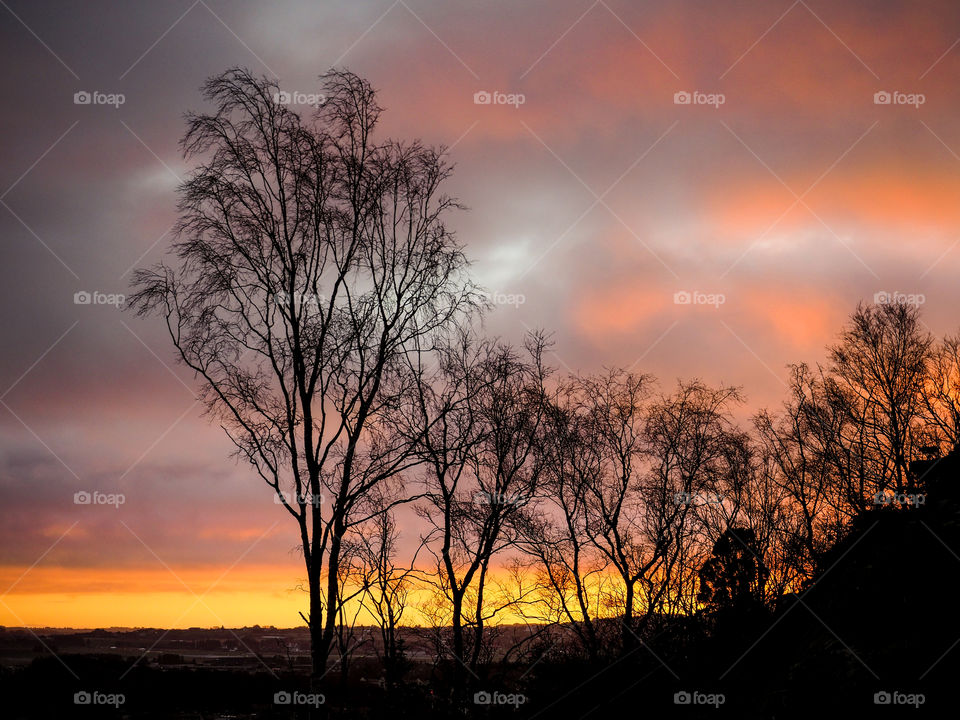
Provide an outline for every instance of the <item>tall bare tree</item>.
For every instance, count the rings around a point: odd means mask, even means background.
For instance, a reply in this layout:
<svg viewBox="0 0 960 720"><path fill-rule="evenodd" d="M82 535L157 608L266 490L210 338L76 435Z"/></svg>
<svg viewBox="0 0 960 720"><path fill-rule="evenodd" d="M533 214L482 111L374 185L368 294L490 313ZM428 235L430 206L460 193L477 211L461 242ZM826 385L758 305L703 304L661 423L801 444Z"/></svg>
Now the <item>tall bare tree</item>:
<svg viewBox="0 0 960 720"><path fill-rule="evenodd" d="M197 375L208 412L226 431L239 452L281 499L297 527L309 583L309 616L314 678L323 674L332 645L341 599L339 583L342 543L348 530L380 510L368 508L363 501L376 485L404 470L411 463L409 441L389 432L383 419L403 391L405 355L426 339L444 331L477 297L464 275L465 255L444 222L456 202L442 193L441 185L451 172L440 149L375 140L373 136L381 111L370 83L349 72L336 70L321 76L326 102L308 119L280 103L277 83L234 68L206 82L204 94L214 111L190 115L182 145L186 156L199 164L181 188L174 263L136 272L133 305L139 312L162 315L181 361Z"/></svg>
<svg viewBox="0 0 960 720"><path fill-rule="evenodd" d="M641 537L654 563L636 578L644 621L689 609L689 599L694 593L695 568L718 534L722 534L741 512L739 485L748 477L749 453L743 436L732 420L731 409L743 400L738 388L712 387L698 380L678 382L672 393L660 395L646 410L644 428L647 439L647 464L642 483L646 506Z"/></svg>

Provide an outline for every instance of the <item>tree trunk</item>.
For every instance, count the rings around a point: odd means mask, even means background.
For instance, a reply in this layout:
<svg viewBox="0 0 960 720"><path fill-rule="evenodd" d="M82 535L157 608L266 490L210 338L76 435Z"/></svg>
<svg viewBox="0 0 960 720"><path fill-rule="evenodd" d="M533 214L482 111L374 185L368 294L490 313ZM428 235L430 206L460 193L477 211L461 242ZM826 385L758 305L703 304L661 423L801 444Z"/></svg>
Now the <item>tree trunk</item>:
<svg viewBox="0 0 960 720"><path fill-rule="evenodd" d="M633 619L634 588L632 583L628 581L626 586L623 617L622 643L624 655L634 648L636 639L632 629Z"/></svg>
<svg viewBox="0 0 960 720"><path fill-rule="evenodd" d="M453 650L455 658L455 662L453 668L453 680L452 685L455 694L460 694L463 689L464 676L462 671L464 659L464 640L462 622L462 597L454 594L453 601L452 630L453 636Z"/></svg>
<svg viewBox="0 0 960 720"><path fill-rule="evenodd" d="M320 580L319 573L312 569L309 573L309 626L311 645L311 691L319 691L322 677L325 673L329 650L329 645L324 644L324 625L323 621L324 613L324 607L320 590Z"/></svg>
<svg viewBox="0 0 960 720"><path fill-rule="evenodd" d="M317 618L318 627L322 622L322 629L317 628L320 639L319 645L313 644L313 651L314 673L318 670L317 664L321 663L319 669L322 675L329 658L335 635L339 600L339 589L338 578L342 535L343 530L341 521L334 521L334 531L328 556L326 605L325 609L319 598L319 578L317 584L317 602L320 609Z"/></svg>

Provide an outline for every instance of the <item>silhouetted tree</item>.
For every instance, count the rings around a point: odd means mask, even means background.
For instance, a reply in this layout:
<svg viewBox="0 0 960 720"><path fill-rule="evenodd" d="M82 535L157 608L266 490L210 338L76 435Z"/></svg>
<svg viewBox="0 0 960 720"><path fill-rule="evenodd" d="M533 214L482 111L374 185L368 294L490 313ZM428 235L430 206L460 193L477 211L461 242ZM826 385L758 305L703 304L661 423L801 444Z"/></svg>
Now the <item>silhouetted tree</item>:
<svg viewBox="0 0 960 720"><path fill-rule="evenodd" d="M297 526L309 583L309 621L315 678L324 674L342 604L339 585L342 544L350 528L369 519L364 499L373 488L411 464L410 441L389 432L384 419L409 376L399 371L407 353L419 349L418 341L443 332L460 313L472 307L477 296L464 277L465 257L443 220L456 203L439 190L450 171L440 151L415 143L375 142L373 136L381 111L370 83L349 72L334 70L321 77L326 100L309 121L277 101L280 90L275 82L235 68L206 82L203 95L214 104L213 112L190 115L182 145L186 156L201 162L181 188L174 264L137 271L132 305L141 313L161 314L182 362L198 376L208 413L223 427L239 451L277 495Z"/></svg>
<svg viewBox="0 0 960 720"><path fill-rule="evenodd" d="M715 542L711 556L700 569L698 600L703 606L704 613L715 622L729 621L746 618L763 608L768 571L763 562L756 536L752 529L742 528L728 528Z"/></svg>
<svg viewBox="0 0 960 720"><path fill-rule="evenodd" d="M926 442L940 454L945 454L960 445L960 335L952 335L944 338L933 347L928 364L927 380L923 388L924 416L928 431Z"/></svg>
<svg viewBox="0 0 960 720"><path fill-rule="evenodd" d="M861 445L848 439L856 436L850 415L830 379L803 364L790 366L789 395L778 414L763 410L754 417L754 426L761 455L773 484L783 495L778 531L780 539L778 544L787 567L784 585L793 588L811 580L817 570L822 554L841 533L845 524L863 508L863 467Z"/></svg>
<svg viewBox="0 0 960 720"><path fill-rule="evenodd" d="M548 371L543 364L544 338L532 334L522 350L491 340L479 340L468 330L443 347L438 367L428 370L421 366L410 368L418 376L416 396L402 414L410 422L408 434L417 436L417 453L423 464L424 501L418 509L428 524L427 549L435 560L435 571L428 579L445 602L434 617L451 628L454 689L462 690L463 668L475 675L484 652L484 627L503 607L491 601L488 584L493 558L516 541L515 517L532 498L539 475L533 458L544 408L543 384Z"/></svg>
<svg viewBox="0 0 960 720"><path fill-rule="evenodd" d="M588 521L585 493L589 479L600 472L599 446L590 430L589 413L590 399L583 394L581 378L571 378L560 383L545 408L543 430L537 450L541 476L536 502L525 507L519 523L518 547L527 555L526 570L535 577L536 593L522 613L533 621L566 626L572 630L580 649L588 659L595 661L609 649L600 620L606 591L608 560L590 540L586 525Z"/></svg>
<svg viewBox="0 0 960 720"><path fill-rule="evenodd" d="M918 308L904 303L893 302L879 305L859 305L841 334L839 342L830 348L831 372L852 422L849 428L854 434L849 441L858 446L866 459L866 504L872 502L873 496L891 489L898 494L905 493L909 464L918 447L925 444L919 427L927 369L933 342L928 332L922 329Z"/></svg>
<svg viewBox="0 0 960 720"><path fill-rule="evenodd" d="M393 513L387 510L370 521L369 526L360 531L360 578L363 591L361 605L373 618L379 630L381 644L376 649L383 664L387 688L394 688L399 684L407 668L407 662L404 643L400 630L414 580L416 553L408 566L398 564L396 558L400 536Z"/></svg>

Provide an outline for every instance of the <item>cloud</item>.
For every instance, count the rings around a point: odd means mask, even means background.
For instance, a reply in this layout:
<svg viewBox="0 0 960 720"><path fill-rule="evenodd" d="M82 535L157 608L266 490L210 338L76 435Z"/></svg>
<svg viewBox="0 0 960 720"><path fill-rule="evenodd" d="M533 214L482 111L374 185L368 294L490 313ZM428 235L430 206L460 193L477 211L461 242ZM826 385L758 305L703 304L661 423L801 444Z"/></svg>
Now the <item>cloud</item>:
<svg viewBox="0 0 960 720"><path fill-rule="evenodd" d="M541 0L510 4L417 2L392 8L343 1L211 4L227 27L200 4L173 26L188 6L94 3L49 14L23 2L11 6L42 42L16 21L0 25L0 54L11 71L0 78L2 149L0 300L0 393L10 410L0 407L0 560L14 579L79 519L38 570L36 593L56 592L58 567L71 594L114 592L125 575L135 588L169 591L170 580L143 568L156 559L117 521L123 520L179 574L227 567L277 519L282 523L251 551L250 563L296 568L290 524L249 469L230 460L231 444L191 404L194 379L177 365L162 323L72 302L76 291L125 292L131 266L155 262L169 247L177 178L190 170L177 148L187 110L205 108L199 89L205 77L237 64L280 76L281 86L312 92L320 74L336 61L366 76L381 90L383 135L448 145L457 170L448 188L471 209L449 220L491 290L525 295L522 307L500 307L488 321L490 330L514 341L533 326L552 330L560 367L588 371L619 363L658 375L666 384L679 375L744 386L750 409L780 401L782 368L788 361L817 361L849 310L881 289L927 293L926 319L935 333L955 329L960 184L957 175L960 48L951 50L960 9L955 3L859 2L775 7L768 2L639 4L616 0L597 5ZM71 498L79 489L125 492L124 508L76 508ZM120 109L73 105L73 94L82 89L125 93ZM923 92L921 107L875 105L875 91ZM678 290L725 294L723 306L674 304ZM723 93L720 107L674 104L674 92ZM518 106L474 103L477 91L524 94ZM255 591L256 575L239 573L236 580ZM420 528L411 516L404 527L411 543ZM100 622L93 599L82 616ZM41 605L52 614L65 595ZM802 205L784 213L816 181ZM245 607L263 609L264 596Z"/></svg>

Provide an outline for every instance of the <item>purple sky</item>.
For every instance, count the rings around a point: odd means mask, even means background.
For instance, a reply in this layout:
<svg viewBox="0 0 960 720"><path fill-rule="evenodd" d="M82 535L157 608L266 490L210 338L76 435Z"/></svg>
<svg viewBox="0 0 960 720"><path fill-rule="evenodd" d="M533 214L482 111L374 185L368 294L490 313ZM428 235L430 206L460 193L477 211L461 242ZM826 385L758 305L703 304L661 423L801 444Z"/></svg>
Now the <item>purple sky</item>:
<svg viewBox="0 0 960 720"><path fill-rule="evenodd" d="M127 568L200 569L214 580L243 554L239 567L290 566L288 588L296 584L295 536L260 480L228 459L229 442L200 416L189 374L179 368L160 325L104 305L75 305L76 292L127 293L131 268L158 261L169 245L178 181L189 169L178 153L184 111L203 108L198 88L205 78L237 64L276 78L289 91L317 92L316 76L337 64L367 77L381 92L383 135L448 145L457 170L447 189L470 208L452 220L483 284L524 302L500 305L488 320L489 332L516 340L529 328L547 328L556 340L554 363L562 372L620 365L656 374L666 386L683 376L742 386L749 400L741 415L781 401L786 362L817 361L857 302L894 290L923 296L925 321L936 335L957 329L960 208L960 6L949 2L635 2L621 0L528 2L224 2L37 3L3 0L0 4L0 53L3 57L0 162L0 323L0 591L43 557L0 604L0 623L18 624L38 592L66 599L90 591L95 572L119 582ZM75 506L75 491L124 492L121 509ZM122 105L74 104L80 91L124 95ZM523 104L476 104L479 91L523 95ZM45 608L22 620L41 624L67 618ZM676 304L677 292L693 293L702 303ZM58 586L56 568L91 572L66 575ZM689 105L674 102L682 92L697 93ZM891 93L891 104L876 104L877 92Z"/></svg>

